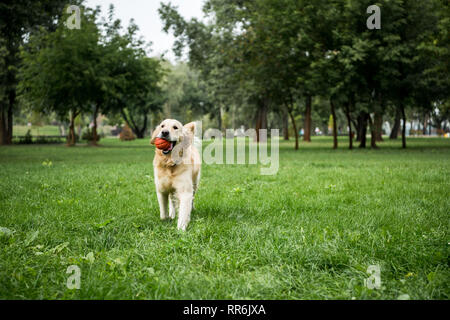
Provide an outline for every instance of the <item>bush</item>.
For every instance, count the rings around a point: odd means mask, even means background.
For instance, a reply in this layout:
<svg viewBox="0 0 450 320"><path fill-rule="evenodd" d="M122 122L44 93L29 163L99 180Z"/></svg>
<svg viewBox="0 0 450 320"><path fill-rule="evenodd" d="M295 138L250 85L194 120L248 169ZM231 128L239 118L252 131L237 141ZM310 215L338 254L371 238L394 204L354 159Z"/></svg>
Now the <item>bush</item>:
<svg viewBox="0 0 450 320"><path fill-rule="evenodd" d="M130 141L136 139L136 138L130 127L126 124L123 128L121 132L120 133L119 137L121 141Z"/></svg>
<svg viewBox="0 0 450 320"><path fill-rule="evenodd" d="M57 138L53 138L44 136L38 136L34 143L37 144L57 144L62 142L61 139Z"/></svg>
<svg viewBox="0 0 450 320"><path fill-rule="evenodd" d="M61 139L56 137L38 136L33 141L33 137L31 134L31 130L28 130L25 136L19 138L18 144L53 144L62 143Z"/></svg>

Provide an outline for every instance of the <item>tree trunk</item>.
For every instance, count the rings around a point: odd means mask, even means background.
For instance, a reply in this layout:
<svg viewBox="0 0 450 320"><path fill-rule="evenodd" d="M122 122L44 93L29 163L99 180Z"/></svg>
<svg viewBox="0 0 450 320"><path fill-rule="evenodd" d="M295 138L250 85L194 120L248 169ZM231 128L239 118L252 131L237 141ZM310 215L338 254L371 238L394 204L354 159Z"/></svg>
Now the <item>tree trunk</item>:
<svg viewBox="0 0 450 320"><path fill-rule="evenodd" d="M332 119L333 129L332 127L333 135L333 149L337 149L338 147L337 131L336 120L336 116L335 107L333 102L330 98L330 102Z"/></svg>
<svg viewBox="0 0 450 320"><path fill-rule="evenodd" d="M379 112L375 112L374 117L374 121L375 137L375 141L381 142L383 141L382 134L383 115Z"/></svg>
<svg viewBox="0 0 450 320"><path fill-rule="evenodd" d="M67 141L67 146L75 146L76 142L75 133L75 124L74 124L76 116L77 116L76 111L72 110L70 117L69 131L69 135Z"/></svg>
<svg viewBox="0 0 450 320"><path fill-rule="evenodd" d="M303 140L307 142L311 142L311 111L312 97L308 95L306 98L306 107L304 125L304 133Z"/></svg>
<svg viewBox="0 0 450 320"><path fill-rule="evenodd" d="M358 120L360 128L359 129L360 143L359 148L364 148L366 147L366 143L367 125L367 113L362 111L358 117Z"/></svg>
<svg viewBox="0 0 450 320"><path fill-rule="evenodd" d="M14 108L16 94L15 89L10 92L10 95L11 93L12 97L10 97L10 103L8 108L7 121L7 131L6 144L12 144L13 128L13 106Z"/></svg>
<svg viewBox="0 0 450 320"><path fill-rule="evenodd" d="M3 107L4 104L0 100L1 105L0 106L0 145L5 145L6 143L6 122L5 113Z"/></svg>
<svg viewBox="0 0 450 320"><path fill-rule="evenodd" d="M350 111L349 107L349 103L346 103L345 107L345 111L347 119L347 122L349 130L349 149L352 150L353 148L353 142L352 144L353 136L352 128Z"/></svg>
<svg viewBox="0 0 450 320"><path fill-rule="evenodd" d="M402 134L402 148L406 148L406 118L405 111L403 103L401 103L400 107L403 121Z"/></svg>
<svg viewBox="0 0 450 320"><path fill-rule="evenodd" d="M376 144L376 130L374 122L373 122L371 117L369 113L368 116L369 127L371 132L371 148L377 149L378 148Z"/></svg>
<svg viewBox="0 0 450 320"><path fill-rule="evenodd" d="M259 131L261 127L261 117L260 113L261 113L260 109L258 107L255 119L255 126L256 136L254 138L254 142L260 143L259 142Z"/></svg>
<svg viewBox="0 0 450 320"><path fill-rule="evenodd" d="M145 132L147 125L147 115L145 112L144 117L144 122L143 129L139 129L138 125L136 123L130 113L128 117L124 110L124 108L121 108L121 114L124 120L132 131L136 138L140 139L144 138Z"/></svg>
<svg viewBox="0 0 450 320"><path fill-rule="evenodd" d="M144 137L144 133L143 135L142 131L137 131L136 136L137 139L143 139Z"/></svg>
<svg viewBox="0 0 450 320"><path fill-rule="evenodd" d="M362 111L358 116L355 125L356 130L357 134L356 140L357 142L361 142L362 136L361 134L363 129L362 126L363 128L364 117Z"/></svg>
<svg viewBox="0 0 450 320"><path fill-rule="evenodd" d="M61 129L61 136L66 136L67 134L68 128L66 124L62 123L60 127Z"/></svg>
<svg viewBox="0 0 450 320"><path fill-rule="evenodd" d="M138 133L136 135L138 139L141 139L145 137L145 132L147 127L148 117L146 113L144 116L144 122L143 126L141 130L138 130Z"/></svg>
<svg viewBox="0 0 450 320"><path fill-rule="evenodd" d="M437 130L441 130L442 128L442 120L443 119L439 118L437 120L436 118L435 125L435 126Z"/></svg>
<svg viewBox="0 0 450 320"><path fill-rule="evenodd" d="M283 134L284 140L289 140L289 115L288 113L284 113L282 114L283 128Z"/></svg>
<svg viewBox="0 0 450 320"><path fill-rule="evenodd" d="M257 113L255 126L256 134L256 140L258 143L261 142L266 142L259 139L261 139L260 134L260 130L263 129L267 129L267 106L268 102L266 98L260 101Z"/></svg>
<svg viewBox="0 0 450 320"><path fill-rule="evenodd" d="M428 114L426 114L424 115L423 130L423 135L427 135L427 130L428 118Z"/></svg>
<svg viewBox="0 0 450 320"><path fill-rule="evenodd" d="M100 106L96 105L94 110L93 117L93 125L92 132L93 140L91 141L91 145L95 146L99 145L96 143L98 142L97 125L97 119L99 107Z"/></svg>
<svg viewBox="0 0 450 320"><path fill-rule="evenodd" d="M298 150L299 148L299 135L295 121L295 119L292 113L292 111L288 111L288 113L290 117L295 134L295 150Z"/></svg>
<svg viewBox="0 0 450 320"><path fill-rule="evenodd" d="M218 120L217 118L218 122L218 127L219 131L223 132L222 131L222 115L221 108L220 106L217 114Z"/></svg>
<svg viewBox="0 0 450 320"><path fill-rule="evenodd" d="M236 117L235 115L236 111L236 107L234 104L231 109L232 113L232 128L235 129L236 129L236 123L235 119Z"/></svg>
<svg viewBox="0 0 450 320"><path fill-rule="evenodd" d="M401 117L400 112L397 108L396 113L394 123L389 139L391 139L392 140L397 139L399 130L400 128L400 123Z"/></svg>
<svg viewBox="0 0 450 320"><path fill-rule="evenodd" d="M12 144L13 128L13 113L16 100L16 90L17 82L16 71L20 61L19 58L19 42L14 37L12 33L6 37L5 42L7 55L5 57L5 71L6 69L4 86L6 89L6 99L2 117L3 119L3 144Z"/></svg>

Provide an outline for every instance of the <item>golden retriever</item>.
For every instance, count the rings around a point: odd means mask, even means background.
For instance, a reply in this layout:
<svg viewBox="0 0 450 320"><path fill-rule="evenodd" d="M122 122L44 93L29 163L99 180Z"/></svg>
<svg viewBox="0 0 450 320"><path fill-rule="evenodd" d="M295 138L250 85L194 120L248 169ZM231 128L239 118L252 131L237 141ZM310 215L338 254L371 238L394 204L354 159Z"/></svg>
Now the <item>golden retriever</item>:
<svg viewBox="0 0 450 320"><path fill-rule="evenodd" d="M194 197L200 180L201 159L198 151L193 144L194 137L195 123L191 122L183 126L179 121L171 119L166 119L157 126L152 135L151 144L154 144L156 138L161 138L170 142L170 147L166 150L156 149L153 163L154 169L154 176L158 201L160 209L160 218L164 220L168 218L174 219L177 211L179 215L177 225L178 229L185 231L190 220L190 215L193 208Z"/></svg>

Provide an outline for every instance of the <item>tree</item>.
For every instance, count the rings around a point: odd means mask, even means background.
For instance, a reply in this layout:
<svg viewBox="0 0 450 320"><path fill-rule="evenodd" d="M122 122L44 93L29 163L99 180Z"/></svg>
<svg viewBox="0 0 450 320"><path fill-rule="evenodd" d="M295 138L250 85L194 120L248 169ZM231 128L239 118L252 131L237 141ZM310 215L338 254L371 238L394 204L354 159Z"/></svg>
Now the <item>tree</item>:
<svg viewBox="0 0 450 320"><path fill-rule="evenodd" d="M63 9L67 2L59 0L39 0L35 1L19 0L4 0L0 6L0 46L2 53L0 55L5 67L0 73L0 145L12 143L13 123L13 115L16 104L16 88L18 83L17 74L20 58L19 51L26 35L34 32L38 27L49 29L53 28L56 18L63 14ZM79 1L72 1L72 4L78 4Z"/></svg>
<svg viewBox="0 0 450 320"><path fill-rule="evenodd" d="M238 101L257 106L256 111L253 116L256 130L265 129L267 125L267 111L269 99L260 85L247 73L250 69L240 69L246 66L241 60L240 49L243 44L232 32L234 21L220 21L216 24L205 25L197 20L185 21L172 6L162 4L159 10L161 18L165 23L164 29L167 33L171 28L176 38L174 52L180 56L184 47L189 47L189 64L195 69L199 70L209 92L209 113L217 119L219 128L222 129L222 112L227 110L228 106ZM205 14L211 14L216 8L210 7L211 3L206 3L205 8ZM258 133L255 138L259 139L260 135Z"/></svg>
<svg viewBox="0 0 450 320"><path fill-rule="evenodd" d="M445 14L445 5L438 1L428 1L411 0L403 2L404 1L383 2L381 8L385 13L383 32L378 35L379 47L375 54L380 64L378 82L381 88L380 92L384 98L390 100L396 107L396 120L392 137L396 135L398 124L398 117L402 118L402 147L406 148L406 109L433 99L430 95L443 89L446 85L434 92L433 88L439 78L444 79L442 72L435 73L431 71L437 65L442 65L442 59L446 54L440 55L437 46L437 36L444 34L439 32L439 15ZM447 46L445 39L440 45ZM436 95L441 97L447 95L443 93ZM430 55L430 50L436 53Z"/></svg>
<svg viewBox="0 0 450 320"><path fill-rule="evenodd" d="M114 73L120 75L115 79L120 79L116 84L114 95L109 96L107 102L110 112L119 112L138 139L144 138L147 129L149 113L160 110L165 100L165 97L159 84L163 72L159 60L155 58L150 58L143 56L129 56L130 60L120 59L126 69L121 71L116 69Z"/></svg>
<svg viewBox="0 0 450 320"><path fill-rule="evenodd" d="M102 99L103 113L120 114L137 138L143 138L147 130L149 113L159 111L166 99L161 88L161 83L164 73L160 59L147 57L145 49L146 44L141 39L137 38L138 27L131 21L127 29L123 33L120 20L114 19L114 8L111 4L109 11L109 20L104 24L105 30L105 37L103 41L105 49L104 64L106 71L106 79Z"/></svg>
<svg viewBox="0 0 450 320"><path fill-rule="evenodd" d="M211 97L214 94L206 81L202 79L199 72L190 68L188 64L180 62L175 65L168 63L164 66L168 71L165 75L162 85L162 89L166 97L166 101L164 105L164 112L169 117L176 118L185 123L193 121L193 117L209 114L211 118L219 118L212 112L215 108L212 106Z"/></svg>
<svg viewBox="0 0 450 320"><path fill-rule="evenodd" d="M99 70L98 66L103 53L99 44L99 31L95 21L97 12L86 9L81 17L83 27L79 29L70 29L65 26L63 19L59 21L55 32L49 32L43 29L31 36L26 46L22 52L23 64L20 70L20 76L21 82L19 87L22 98L27 100L40 112L48 113L55 112L61 117L69 117L69 127L68 146L74 146L76 141L74 128L76 117L84 111L88 113L99 88L97 79Z"/></svg>
<svg viewBox="0 0 450 320"><path fill-rule="evenodd" d="M388 107L395 106L403 119L403 145L406 146L405 133L406 115L405 108L411 108L419 103L419 95L414 92L427 92L420 99L424 105L433 105L433 86L443 102L447 96L448 78L445 72L448 64L442 63L448 56L447 34L448 16L444 14L444 5L437 0L432 0L423 5L417 0L384 0L378 3L383 13L382 28L373 30L367 29L365 12L372 3L368 0L325 1L285 0L238 1L208 0L203 8L206 15L212 18L208 24L204 24L195 19L186 22L171 5L161 5L160 14L165 24L164 31L172 30L177 40L174 50L179 53L187 47L190 63L202 70L201 75L207 77L213 74L220 80L219 88L226 92L237 83L248 91L249 103L244 108L254 111L255 126L257 130L266 126L268 112L280 112L282 106L290 116L296 134L295 112L299 112L298 104L304 102L305 140L310 140L311 120L313 97L329 101L326 107L327 119L330 112L337 123L339 111L343 108L349 130L349 147L353 148L352 125L356 130L361 149L366 147L366 134L369 127L371 148L377 148L377 142L382 141L381 128ZM337 124L333 126L334 147L337 147ZM430 62L425 61L426 52L435 56ZM426 81L420 78L425 72L430 76ZM298 149L298 134L295 142Z"/></svg>

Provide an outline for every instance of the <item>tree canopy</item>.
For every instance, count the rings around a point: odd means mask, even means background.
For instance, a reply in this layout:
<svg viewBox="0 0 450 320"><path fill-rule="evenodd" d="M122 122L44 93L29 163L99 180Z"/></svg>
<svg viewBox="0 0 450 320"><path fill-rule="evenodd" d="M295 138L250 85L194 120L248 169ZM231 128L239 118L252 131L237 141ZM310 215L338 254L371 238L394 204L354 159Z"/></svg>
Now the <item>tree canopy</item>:
<svg viewBox="0 0 450 320"><path fill-rule="evenodd" d="M403 119L403 147L406 147L405 136L406 115L405 108L423 108L428 113L448 100L448 42L444 38L448 33L448 3L436 0L426 2L415 0L377 1L382 15L381 29L368 29L366 21L369 17L366 9L373 4L369 1L350 0L316 1L280 0L241 1L207 0L204 6L205 15L210 18L206 24L194 19L187 21L182 18L173 5L162 4L159 11L167 32L172 31L177 40L174 50L179 55L187 47L191 67L200 69L205 77L220 74L221 84L229 89L236 83L248 89L254 105L255 129L266 127L267 111L287 110L296 133L295 113L302 109L305 113L305 140L309 141L312 97L321 97L329 101L331 117L336 118L336 109L342 109L346 115L351 138L351 126L355 127L361 147L366 147L365 137L368 125L372 136L371 146L376 148L376 141L381 139L382 118L390 105ZM334 124L335 147L337 146L336 129ZM303 102L306 108L298 108Z"/></svg>

